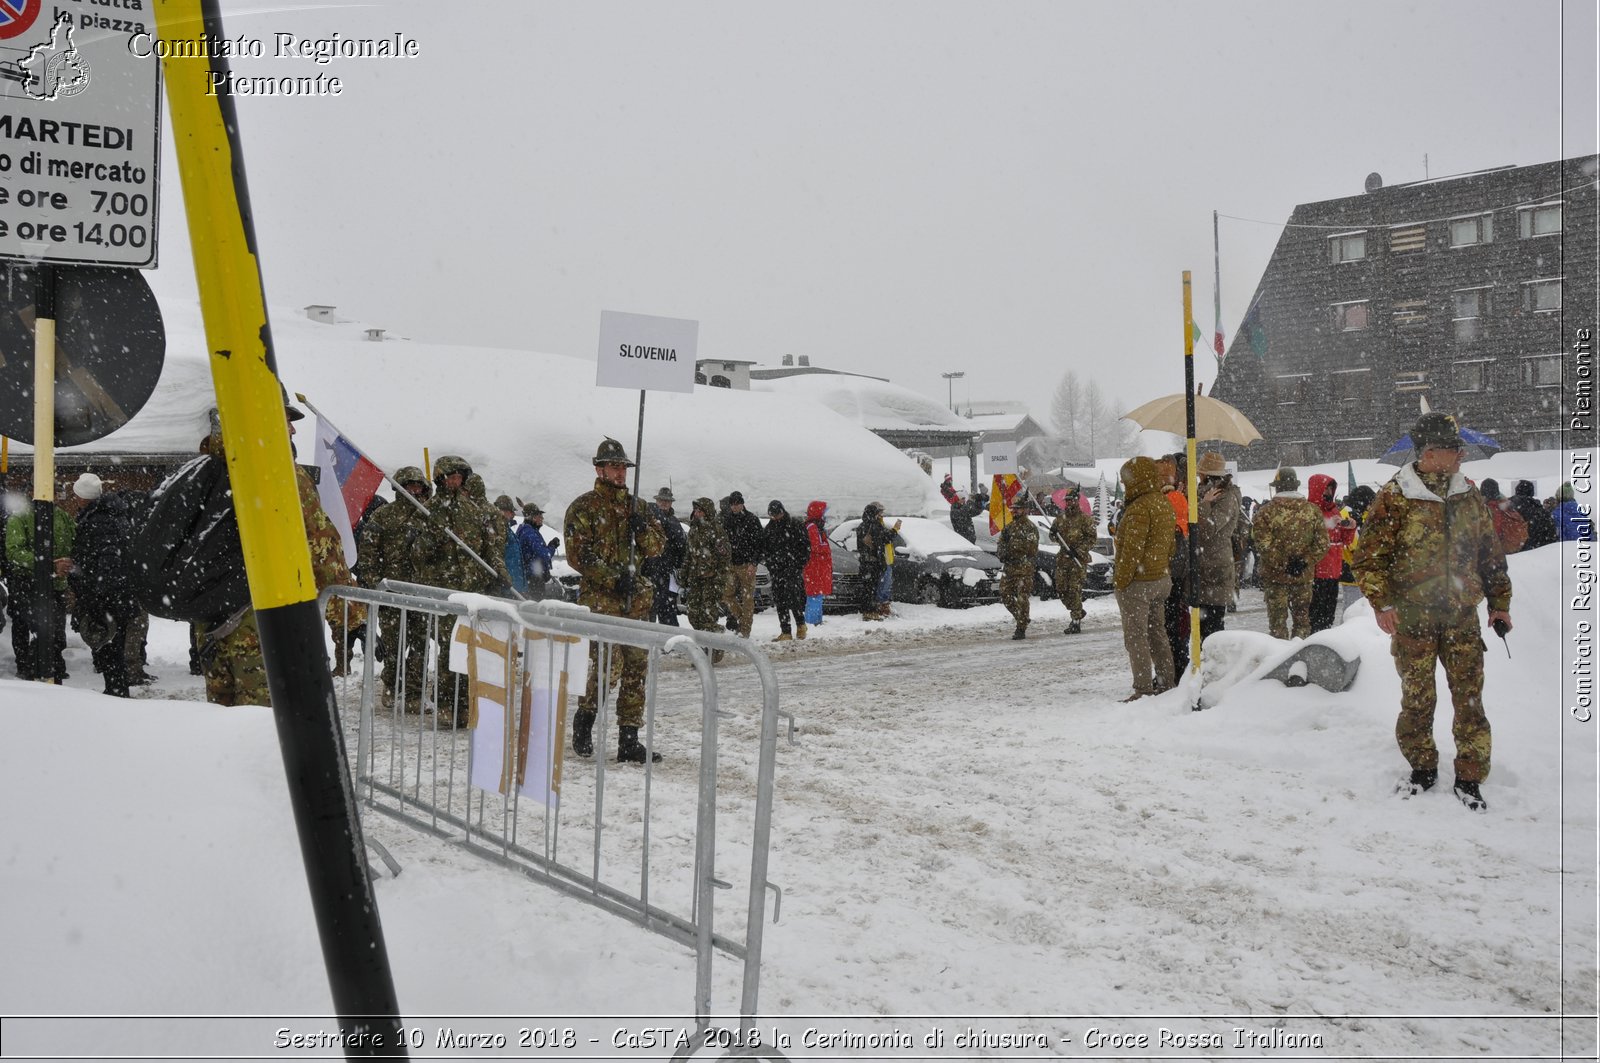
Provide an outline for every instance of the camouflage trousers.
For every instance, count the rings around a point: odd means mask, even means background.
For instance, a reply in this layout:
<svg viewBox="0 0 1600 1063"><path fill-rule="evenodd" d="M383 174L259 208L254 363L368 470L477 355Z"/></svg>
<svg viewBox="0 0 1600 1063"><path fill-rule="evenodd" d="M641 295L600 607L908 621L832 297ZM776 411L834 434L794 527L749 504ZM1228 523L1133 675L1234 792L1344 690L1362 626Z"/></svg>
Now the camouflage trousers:
<svg viewBox="0 0 1600 1063"><path fill-rule="evenodd" d="M609 665L607 688L620 686L614 705L618 727L643 727L645 699L644 688L648 655L646 649L607 643L604 649ZM602 646L599 641L591 640L589 650L589 664L585 692L578 700L578 710L595 714L598 708L598 681L601 671Z"/></svg>
<svg viewBox="0 0 1600 1063"><path fill-rule="evenodd" d="M718 589L714 587L689 586L684 593L684 601L690 624L693 629L708 632L722 630L718 623L720 596Z"/></svg>
<svg viewBox="0 0 1600 1063"><path fill-rule="evenodd" d="M1004 568L999 585L1000 600L1014 618L1018 626L1026 626L1030 620L1030 606L1035 572L1034 565L1008 565Z"/></svg>
<svg viewBox="0 0 1600 1063"><path fill-rule="evenodd" d="M1270 635L1278 639L1303 638L1311 634L1310 609L1313 585L1309 582L1285 583L1263 582L1262 586L1268 614Z"/></svg>
<svg viewBox="0 0 1600 1063"><path fill-rule="evenodd" d="M1402 753L1413 769L1438 770L1438 752L1432 731L1437 700L1436 663L1443 665L1454 711L1453 736L1456 747L1455 776L1461 781L1482 782L1489 774L1491 757L1491 730L1482 703L1484 645L1474 611L1459 619L1433 621L1402 620L1391 640L1391 650L1401 682L1401 709L1396 725L1396 739Z"/></svg>
<svg viewBox="0 0 1600 1063"><path fill-rule="evenodd" d="M253 611L247 611L245 617L234 630L216 641L215 648L205 666L204 674L207 702L227 706L250 705L271 705L258 629ZM203 645L206 640L207 627L196 625Z"/></svg>
<svg viewBox="0 0 1600 1063"><path fill-rule="evenodd" d="M379 611L379 639L383 653L382 682L385 691L392 694L400 692L402 678L404 702L409 707L420 707L428 647L428 614L410 611L404 613L404 658L402 672L401 637L402 610L382 607Z"/></svg>
<svg viewBox="0 0 1600 1063"><path fill-rule="evenodd" d="M1082 593L1084 578L1084 569L1063 550L1057 560L1054 573L1055 587L1058 598L1069 611L1073 620L1082 620L1086 614L1082 604Z"/></svg>

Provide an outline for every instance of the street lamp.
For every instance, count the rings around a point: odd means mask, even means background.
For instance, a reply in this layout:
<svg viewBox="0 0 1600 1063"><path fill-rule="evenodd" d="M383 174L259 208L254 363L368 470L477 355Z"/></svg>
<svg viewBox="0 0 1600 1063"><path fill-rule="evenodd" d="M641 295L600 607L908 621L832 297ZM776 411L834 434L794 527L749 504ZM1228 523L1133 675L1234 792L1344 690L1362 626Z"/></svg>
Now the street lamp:
<svg viewBox="0 0 1600 1063"><path fill-rule="evenodd" d="M953 380L965 377L963 372L944 372L940 375L947 381L947 404L954 413L953 398Z"/></svg>
<svg viewBox="0 0 1600 1063"><path fill-rule="evenodd" d="M947 403L952 412L954 412L953 397L953 380L965 377L963 371L941 373L941 375L947 382ZM950 458L950 473L953 479L954 459L953 452Z"/></svg>

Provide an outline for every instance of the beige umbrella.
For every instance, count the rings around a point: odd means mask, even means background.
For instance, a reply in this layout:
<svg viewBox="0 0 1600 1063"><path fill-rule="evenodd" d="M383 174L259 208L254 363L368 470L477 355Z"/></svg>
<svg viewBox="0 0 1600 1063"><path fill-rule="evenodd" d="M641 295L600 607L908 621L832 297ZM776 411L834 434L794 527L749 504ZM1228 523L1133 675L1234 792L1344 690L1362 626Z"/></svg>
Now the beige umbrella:
<svg viewBox="0 0 1600 1063"><path fill-rule="evenodd" d="M1244 446L1263 437L1245 415L1227 403L1207 396L1193 396L1197 441L1221 441ZM1180 393L1153 400L1122 416L1148 430L1164 431L1183 437L1187 436L1187 395Z"/></svg>

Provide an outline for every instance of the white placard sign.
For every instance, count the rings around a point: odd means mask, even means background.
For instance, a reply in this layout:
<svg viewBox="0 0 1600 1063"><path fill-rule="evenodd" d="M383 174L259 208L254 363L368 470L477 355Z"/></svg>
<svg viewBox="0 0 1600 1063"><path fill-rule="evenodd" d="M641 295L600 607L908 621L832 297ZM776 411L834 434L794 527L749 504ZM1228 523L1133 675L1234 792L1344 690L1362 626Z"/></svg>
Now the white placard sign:
<svg viewBox="0 0 1600 1063"><path fill-rule="evenodd" d="M598 386L690 393L694 390L698 321L609 311L602 311L596 381Z"/></svg>
<svg viewBox="0 0 1600 1063"><path fill-rule="evenodd" d="M1018 474L1018 467L1016 452L1015 442L993 442L984 444L984 455L986 467L990 475Z"/></svg>
<svg viewBox="0 0 1600 1063"><path fill-rule="evenodd" d="M160 63L152 51L150 27L139 18L111 17L105 0L54 0L54 4L0 0L0 101L0 257L58 263L153 268L156 264L160 96ZM140 5L116 4L118 17ZM148 10L132 12L148 19Z"/></svg>

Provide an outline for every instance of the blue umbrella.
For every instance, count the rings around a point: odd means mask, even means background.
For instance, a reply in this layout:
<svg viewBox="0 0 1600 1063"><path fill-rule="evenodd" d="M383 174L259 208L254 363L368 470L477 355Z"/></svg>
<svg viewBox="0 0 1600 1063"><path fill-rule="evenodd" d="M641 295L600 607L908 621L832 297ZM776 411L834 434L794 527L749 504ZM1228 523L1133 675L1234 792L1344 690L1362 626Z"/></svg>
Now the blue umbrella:
<svg viewBox="0 0 1600 1063"><path fill-rule="evenodd" d="M1463 461L1486 459L1503 448L1493 437L1464 427L1458 429L1464 445ZM1409 434L1403 436L1380 457L1379 462L1395 466L1402 466L1416 460L1417 454Z"/></svg>

